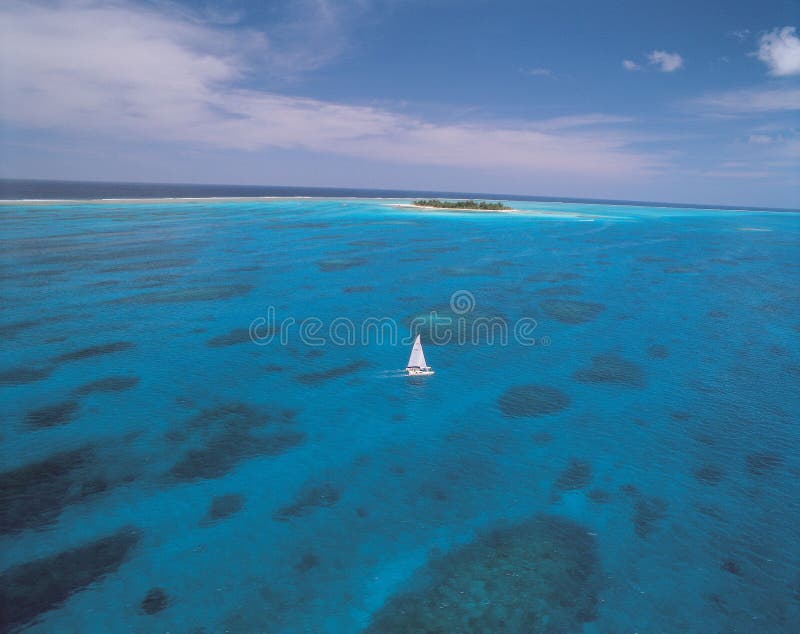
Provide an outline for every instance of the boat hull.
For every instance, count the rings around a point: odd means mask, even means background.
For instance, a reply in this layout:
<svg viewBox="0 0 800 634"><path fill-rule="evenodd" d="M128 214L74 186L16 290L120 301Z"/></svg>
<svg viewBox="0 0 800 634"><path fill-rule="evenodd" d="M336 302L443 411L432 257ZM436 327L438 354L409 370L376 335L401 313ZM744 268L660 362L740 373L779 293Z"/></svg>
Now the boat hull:
<svg viewBox="0 0 800 634"><path fill-rule="evenodd" d="M434 371L429 367L422 368L414 367L407 367L405 371L408 376L422 376L433 375Z"/></svg>

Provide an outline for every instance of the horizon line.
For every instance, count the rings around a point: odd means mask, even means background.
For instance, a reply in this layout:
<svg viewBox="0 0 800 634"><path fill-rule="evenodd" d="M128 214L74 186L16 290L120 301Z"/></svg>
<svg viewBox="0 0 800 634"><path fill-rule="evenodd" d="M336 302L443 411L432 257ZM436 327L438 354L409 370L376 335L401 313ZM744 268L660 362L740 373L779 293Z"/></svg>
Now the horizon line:
<svg viewBox="0 0 800 634"><path fill-rule="evenodd" d="M74 180L64 179L0 177L0 184L12 182L35 183L56 183L90 185L163 186L192 187L221 187L247 189L264 189L313 190L345 192L362 192L394 194L385 198L412 198L425 195L462 199L471 198L482 200L511 200L541 202L568 202L598 204L611 204L619 206L641 206L693 209L716 209L730 211L767 211L800 213L800 208L776 207L746 205L740 206L705 203L654 201L564 196L525 194L508 194L440 190L377 188L343 186L293 185L266 185L211 183L192 183L165 181ZM82 200L100 201L113 199L103 198L40 198L34 199L6 198L4 188L0 185L0 200L7 202L36 202ZM277 195L272 198L372 198L358 194L349 196L325 196ZM271 196L241 196L194 197L197 198L266 198ZM140 198L146 199L191 198L189 197L151 197ZM115 200L138 199L128 197ZM410 196L398 196L397 194L410 194Z"/></svg>

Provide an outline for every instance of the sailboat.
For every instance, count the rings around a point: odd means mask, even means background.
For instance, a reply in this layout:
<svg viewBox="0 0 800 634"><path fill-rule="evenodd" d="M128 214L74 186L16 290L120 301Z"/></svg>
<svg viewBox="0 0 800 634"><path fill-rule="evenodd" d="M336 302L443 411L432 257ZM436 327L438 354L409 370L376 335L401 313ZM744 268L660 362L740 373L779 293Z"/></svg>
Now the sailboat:
<svg viewBox="0 0 800 634"><path fill-rule="evenodd" d="M432 375L434 372L432 368L428 366L425 358L421 342L421 336L418 334L415 339L407 366L405 370L407 375L412 376Z"/></svg>

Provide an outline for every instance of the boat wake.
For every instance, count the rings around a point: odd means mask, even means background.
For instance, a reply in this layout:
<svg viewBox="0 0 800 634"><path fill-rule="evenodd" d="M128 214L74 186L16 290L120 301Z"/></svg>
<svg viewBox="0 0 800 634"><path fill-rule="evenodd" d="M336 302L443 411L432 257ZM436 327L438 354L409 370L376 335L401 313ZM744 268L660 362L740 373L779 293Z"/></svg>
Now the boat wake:
<svg viewBox="0 0 800 634"><path fill-rule="evenodd" d="M395 370L387 370L380 372L376 373L376 378L396 378L409 376L404 369L397 369Z"/></svg>

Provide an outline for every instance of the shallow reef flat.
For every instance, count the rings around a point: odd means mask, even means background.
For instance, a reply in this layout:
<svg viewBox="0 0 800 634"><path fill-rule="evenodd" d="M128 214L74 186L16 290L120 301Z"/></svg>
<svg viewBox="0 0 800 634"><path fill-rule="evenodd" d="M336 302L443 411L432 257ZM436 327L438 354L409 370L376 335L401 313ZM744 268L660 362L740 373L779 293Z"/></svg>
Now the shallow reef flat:
<svg viewBox="0 0 800 634"><path fill-rule="evenodd" d="M560 517L540 516L514 527L495 530L429 563L410 584L415 589L395 595L376 613L366 631L372 634L420 632L579 632L585 623L595 621L597 614L598 595L602 585L602 575L594 538L580 525Z"/></svg>

